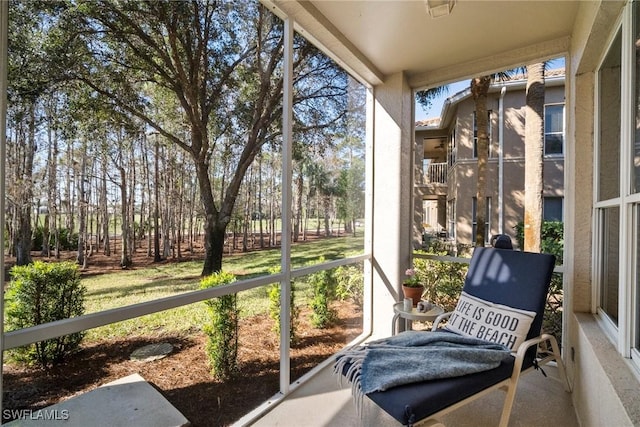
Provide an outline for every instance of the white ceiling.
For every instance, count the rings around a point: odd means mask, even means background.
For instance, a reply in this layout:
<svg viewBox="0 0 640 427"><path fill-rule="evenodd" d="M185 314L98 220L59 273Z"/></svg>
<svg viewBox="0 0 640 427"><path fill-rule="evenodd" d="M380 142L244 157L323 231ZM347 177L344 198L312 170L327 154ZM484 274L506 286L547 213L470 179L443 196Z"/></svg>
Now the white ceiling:
<svg viewBox="0 0 640 427"><path fill-rule="evenodd" d="M326 46L346 41L352 55L366 64L380 79L404 70L414 87L453 77L469 77L480 70L488 72L497 71L483 68L494 66L521 65L512 61L536 59L535 55L548 56L566 51L581 1L506 0L458 0L449 16L438 18L429 17L423 0L365 0L357 1L320 0L300 1L272 0L280 8L293 17L306 32ZM322 35L320 28L330 32L333 38Z"/></svg>

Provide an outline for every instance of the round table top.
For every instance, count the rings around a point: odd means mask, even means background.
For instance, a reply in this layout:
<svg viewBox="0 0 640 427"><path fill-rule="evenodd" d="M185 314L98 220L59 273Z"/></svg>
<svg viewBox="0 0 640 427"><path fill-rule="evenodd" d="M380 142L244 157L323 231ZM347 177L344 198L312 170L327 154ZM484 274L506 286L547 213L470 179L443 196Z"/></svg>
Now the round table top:
<svg viewBox="0 0 640 427"><path fill-rule="evenodd" d="M399 302L394 304L393 308L395 313L401 317L409 320L422 321L430 321L434 320L437 316L444 313L444 309L441 307L436 305L430 310L426 312L418 312L416 307L412 307L412 311L405 311L403 302Z"/></svg>

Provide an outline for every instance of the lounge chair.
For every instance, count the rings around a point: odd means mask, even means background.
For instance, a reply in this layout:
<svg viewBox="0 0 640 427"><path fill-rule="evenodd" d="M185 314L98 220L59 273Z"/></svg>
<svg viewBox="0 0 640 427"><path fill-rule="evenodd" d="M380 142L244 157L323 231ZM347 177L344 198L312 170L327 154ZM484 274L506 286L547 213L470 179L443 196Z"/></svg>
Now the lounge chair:
<svg viewBox="0 0 640 427"><path fill-rule="evenodd" d="M550 334L541 334L543 315L555 259L552 255L531 253L495 248L476 248L472 257L460 300L454 312L441 315L436 320L431 331L419 332L423 334L435 334L447 329L447 333L486 339L508 346L514 345L514 337L497 330L504 326L507 332L512 332L515 319L521 314L531 322L519 338L520 344L516 344L497 367L459 376L413 382L363 394L403 425L411 426L419 421L421 425L438 425L438 417L476 399L497 388L502 388L507 391L499 426L507 427L520 375L552 361L557 362L558 372L568 392L569 388L556 339ZM340 365L339 373L353 381L355 362ZM469 323L481 317L480 325ZM520 326L528 322L518 322ZM394 366L390 365L388 369L393 370Z"/></svg>

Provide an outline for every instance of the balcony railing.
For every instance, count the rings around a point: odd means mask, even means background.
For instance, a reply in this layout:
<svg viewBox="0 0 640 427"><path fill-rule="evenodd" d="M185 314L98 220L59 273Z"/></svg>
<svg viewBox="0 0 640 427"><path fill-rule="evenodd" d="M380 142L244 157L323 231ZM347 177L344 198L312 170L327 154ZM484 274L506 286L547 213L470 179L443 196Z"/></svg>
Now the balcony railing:
<svg viewBox="0 0 640 427"><path fill-rule="evenodd" d="M432 163L428 165L427 169L424 174L424 184L447 184L447 163Z"/></svg>

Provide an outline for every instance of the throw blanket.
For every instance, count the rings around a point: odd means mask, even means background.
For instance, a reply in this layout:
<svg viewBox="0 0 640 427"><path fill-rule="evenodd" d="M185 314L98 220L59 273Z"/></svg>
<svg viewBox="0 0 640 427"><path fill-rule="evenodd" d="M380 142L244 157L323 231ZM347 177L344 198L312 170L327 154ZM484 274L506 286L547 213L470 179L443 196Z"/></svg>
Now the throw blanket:
<svg viewBox="0 0 640 427"><path fill-rule="evenodd" d="M360 414L363 396L376 391L383 391L400 385L428 380L460 376L496 368L501 362L510 356L510 350L505 346L474 338L462 336L451 332L406 331L394 336L371 342L366 345L349 350L339 355L334 366L334 372L342 378L345 367L350 366L345 376L352 385L352 393Z"/></svg>

